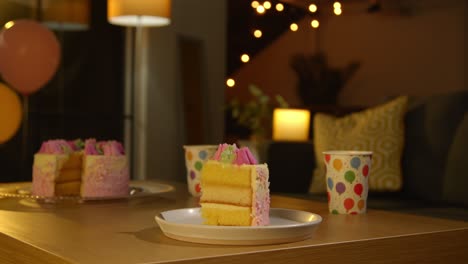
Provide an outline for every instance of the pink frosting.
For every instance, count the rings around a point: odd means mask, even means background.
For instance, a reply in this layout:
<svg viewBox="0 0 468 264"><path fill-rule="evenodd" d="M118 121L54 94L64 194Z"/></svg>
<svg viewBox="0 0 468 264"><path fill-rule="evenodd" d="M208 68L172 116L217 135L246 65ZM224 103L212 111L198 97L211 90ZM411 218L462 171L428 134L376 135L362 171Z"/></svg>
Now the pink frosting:
<svg viewBox="0 0 468 264"><path fill-rule="evenodd" d="M87 155L99 155L99 154L96 147L96 140L94 139L88 139L85 141L84 154Z"/></svg>
<svg viewBox="0 0 468 264"><path fill-rule="evenodd" d="M124 146L123 148L122 144L116 141L101 141L97 142L96 139L87 139L84 143L84 155L89 155L120 156L125 155ZM43 142L40 149L37 153L46 154L53 154L57 155L64 154L69 154L75 151L80 151L83 143L77 140L73 141L68 141L61 139L51 140Z"/></svg>
<svg viewBox="0 0 468 264"><path fill-rule="evenodd" d="M87 164L88 167L84 170L83 174L81 190L81 195L84 197L95 197L118 196L128 196L129 176L129 170L128 163L123 161L127 158L122 156L117 157L101 156L95 158L94 162ZM116 164L120 164L120 166L113 166Z"/></svg>
<svg viewBox="0 0 468 264"><path fill-rule="evenodd" d="M85 155L94 155L115 156L120 156L125 155L125 152L123 147L122 144L116 141L102 141L96 142L96 140L94 139L89 139L85 141L85 146L84 151Z"/></svg>
<svg viewBox="0 0 468 264"><path fill-rule="evenodd" d="M40 149L38 153L45 154L68 154L72 152L74 152L73 151L69 144L64 140L59 139L57 140L51 140L43 142Z"/></svg>
<svg viewBox="0 0 468 264"><path fill-rule="evenodd" d="M103 154L106 156L120 156L125 154L122 144L116 141L106 141L102 146Z"/></svg>
<svg viewBox="0 0 468 264"><path fill-rule="evenodd" d="M212 159L217 161L235 164L240 165L245 164L254 165L258 163L253 155L247 147L237 148L236 144L231 145L224 143L225 144L220 144L217 150Z"/></svg>
<svg viewBox="0 0 468 264"><path fill-rule="evenodd" d="M237 156L235 160L234 159L234 163L238 165L245 164L250 164L252 165L257 164L257 161L253 155L247 147L242 147L236 152Z"/></svg>
<svg viewBox="0 0 468 264"><path fill-rule="evenodd" d="M256 169L257 174L256 178L257 190L253 197L253 209L252 214L253 212L252 225L255 226L264 226L270 224L269 214L270 206L269 181L269 173L267 168L258 166Z"/></svg>
<svg viewBox="0 0 468 264"><path fill-rule="evenodd" d="M82 150L84 146L84 142L80 139L75 139L77 140L68 140L67 142L71 149L76 152L77 151L78 151Z"/></svg>
<svg viewBox="0 0 468 264"><path fill-rule="evenodd" d="M226 148L230 145L225 143L223 144L219 144L217 151L215 153L212 158L214 160L220 161L221 157L221 153L226 150ZM233 146L236 148L238 147L234 144Z"/></svg>

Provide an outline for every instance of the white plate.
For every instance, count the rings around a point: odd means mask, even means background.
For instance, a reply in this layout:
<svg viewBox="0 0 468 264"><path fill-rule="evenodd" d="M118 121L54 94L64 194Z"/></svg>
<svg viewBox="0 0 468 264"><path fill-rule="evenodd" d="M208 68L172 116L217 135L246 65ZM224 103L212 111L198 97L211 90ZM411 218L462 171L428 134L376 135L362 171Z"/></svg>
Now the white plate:
<svg viewBox="0 0 468 264"><path fill-rule="evenodd" d="M270 226L216 226L204 225L199 208L187 208L168 211L163 212L155 217L156 220L164 234L169 237L178 240L198 243L232 245L255 245L284 243L304 240L311 237L318 225L322 220L321 216L313 213L302 211L278 208L270 208Z"/></svg>
<svg viewBox="0 0 468 264"><path fill-rule="evenodd" d="M142 197L161 193L168 192L175 189L171 186L166 184L162 184L153 182L143 181L131 181L129 185L129 190L128 195L124 196L98 197L63 196L47 197L39 196L31 194L31 190L32 182L22 182L14 183L0 184L0 197L22 198L26 198L45 201L46 202L54 202L66 200L86 201L101 200L107 200L120 199Z"/></svg>

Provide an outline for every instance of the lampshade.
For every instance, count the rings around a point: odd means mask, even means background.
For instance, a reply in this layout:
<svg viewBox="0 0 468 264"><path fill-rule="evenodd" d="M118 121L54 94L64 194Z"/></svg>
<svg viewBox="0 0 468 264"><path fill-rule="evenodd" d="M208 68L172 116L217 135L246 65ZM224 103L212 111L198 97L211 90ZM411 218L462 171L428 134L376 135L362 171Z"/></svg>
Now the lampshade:
<svg viewBox="0 0 468 264"><path fill-rule="evenodd" d="M42 20L44 24L48 27L52 29L59 30L73 31L84 30L88 29L89 25L90 9L90 0L42 0L41 4L42 14Z"/></svg>
<svg viewBox="0 0 468 264"><path fill-rule="evenodd" d="M309 136L310 114L309 110L297 109L275 109L273 115L273 139L276 141L307 141Z"/></svg>
<svg viewBox="0 0 468 264"><path fill-rule="evenodd" d="M171 9L170 0L108 0L108 19L109 23L122 26L164 26L170 24L170 17Z"/></svg>

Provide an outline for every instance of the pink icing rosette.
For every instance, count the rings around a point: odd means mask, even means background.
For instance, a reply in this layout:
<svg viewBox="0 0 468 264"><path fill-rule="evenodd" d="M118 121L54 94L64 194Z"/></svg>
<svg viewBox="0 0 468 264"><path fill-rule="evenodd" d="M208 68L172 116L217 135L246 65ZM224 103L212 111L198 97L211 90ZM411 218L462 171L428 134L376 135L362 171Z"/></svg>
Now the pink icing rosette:
<svg viewBox="0 0 468 264"><path fill-rule="evenodd" d="M253 155L247 147L237 148L236 144L231 145L224 143L225 144L220 144L217 150L212 159L215 160L226 163L230 163L239 165L246 164L253 165L257 164L257 161Z"/></svg>
<svg viewBox="0 0 468 264"><path fill-rule="evenodd" d="M84 142L80 139L75 139L77 140L71 140L67 141L68 144L73 151L78 151L82 150L84 146Z"/></svg>
<svg viewBox="0 0 468 264"><path fill-rule="evenodd" d="M243 164L247 164L254 165L258 163L254 156L253 155L247 147L243 147L237 150L237 157L234 162L235 164L239 165Z"/></svg>
<svg viewBox="0 0 468 264"><path fill-rule="evenodd" d="M116 141L106 141L102 146L102 150L104 155L107 156L120 156L125 154L124 151L122 144Z"/></svg>
<svg viewBox="0 0 468 264"><path fill-rule="evenodd" d="M38 153L45 154L68 154L72 152L74 152L73 151L69 144L64 140L59 139L55 140L51 140L43 142L40 149Z"/></svg>
<svg viewBox="0 0 468 264"><path fill-rule="evenodd" d="M84 154L87 155L99 155L99 154L96 147L96 140L94 139L88 139L86 140L85 141Z"/></svg>

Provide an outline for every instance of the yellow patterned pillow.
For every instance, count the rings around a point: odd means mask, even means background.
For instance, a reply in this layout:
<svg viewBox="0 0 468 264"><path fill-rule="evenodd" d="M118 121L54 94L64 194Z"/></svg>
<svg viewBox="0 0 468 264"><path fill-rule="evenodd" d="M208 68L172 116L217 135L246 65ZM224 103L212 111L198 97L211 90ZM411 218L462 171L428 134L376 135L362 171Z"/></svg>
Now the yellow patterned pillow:
<svg viewBox="0 0 468 264"><path fill-rule="evenodd" d="M323 160L323 151L332 150L368 150L373 151L372 163L369 181L369 189L381 191L395 191L400 190L402 186L401 165L401 159L404 143L404 117L408 101L407 97L400 97L385 104L340 118L318 113L314 118L314 144L317 167L314 171L312 182L310 188L310 192L320 193L326 192L325 177L325 166Z"/></svg>

